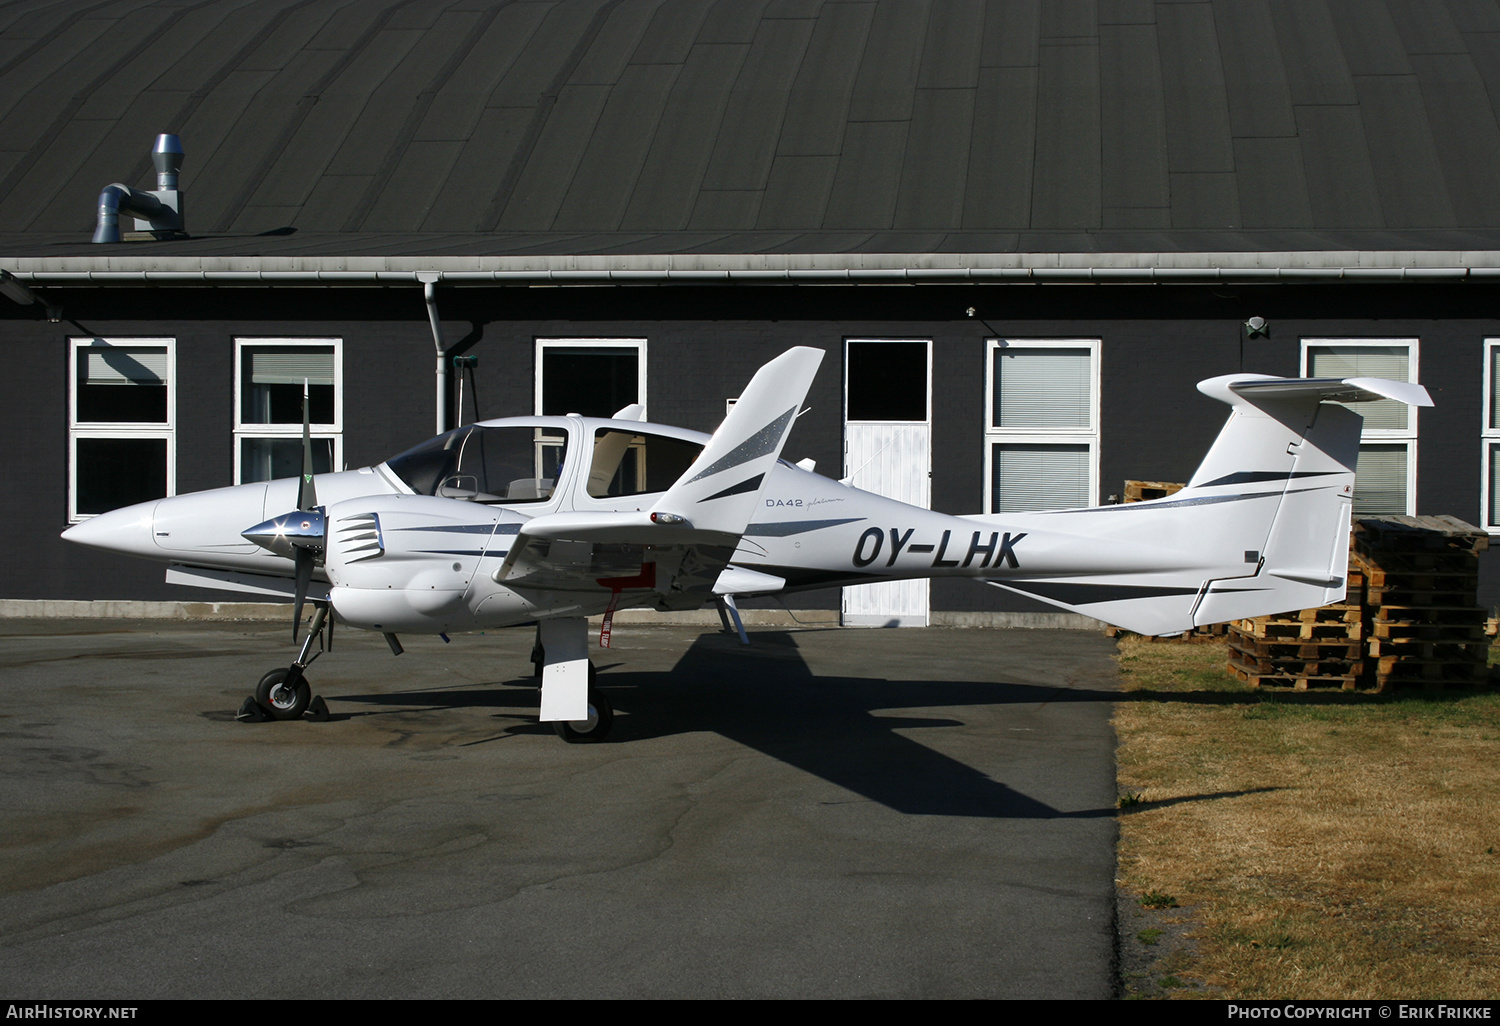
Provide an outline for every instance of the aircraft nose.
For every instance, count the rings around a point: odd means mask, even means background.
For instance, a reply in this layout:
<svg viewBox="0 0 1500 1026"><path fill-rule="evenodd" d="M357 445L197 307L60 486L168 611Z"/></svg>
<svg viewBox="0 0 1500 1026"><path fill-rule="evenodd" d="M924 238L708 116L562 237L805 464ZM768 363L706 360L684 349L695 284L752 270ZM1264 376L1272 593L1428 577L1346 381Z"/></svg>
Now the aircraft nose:
<svg viewBox="0 0 1500 1026"><path fill-rule="evenodd" d="M153 537L155 510L159 500L154 500L99 514L67 529L61 535L66 540L98 549L131 555L155 557L159 552Z"/></svg>

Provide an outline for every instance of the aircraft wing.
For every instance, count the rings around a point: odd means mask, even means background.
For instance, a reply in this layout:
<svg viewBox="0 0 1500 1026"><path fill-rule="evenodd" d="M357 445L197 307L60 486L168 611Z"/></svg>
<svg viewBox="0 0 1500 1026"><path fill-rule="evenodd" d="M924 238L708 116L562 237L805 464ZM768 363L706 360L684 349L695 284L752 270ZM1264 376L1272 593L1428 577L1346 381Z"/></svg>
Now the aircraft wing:
<svg viewBox="0 0 1500 1026"><path fill-rule="evenodd" d="M575 520L564 536L549 539L523 533L517 539L516 560L496 575L496 580L515 590L558 593L583 592L605 595L612 591L653 592L652 600L672 608L697 608L712 596L712 588L734 552L734 545L662 539L658 544L625 543L607 540L617 535L617 524L604 515L587 524Z"/></svg>
<svg viewBox="0 0 1500 1026"><path fill-rule="evenodd" d="M562 512L538 517L524 523L495 580L515 589L554 592L652 590L673 606L699 606L709 595L759 504L764 484L778 457L822 359L823 351L797 346L761 367L698 458L649 511Z"/></svg>

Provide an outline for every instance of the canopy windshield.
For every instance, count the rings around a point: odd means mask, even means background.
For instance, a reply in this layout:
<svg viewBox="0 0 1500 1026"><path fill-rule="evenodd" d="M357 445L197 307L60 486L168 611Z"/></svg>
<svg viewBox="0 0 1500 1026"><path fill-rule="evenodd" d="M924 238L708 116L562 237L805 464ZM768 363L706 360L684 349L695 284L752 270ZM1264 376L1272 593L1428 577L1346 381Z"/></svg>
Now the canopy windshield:
<svg viewBox="0 0 1500 1026"><path fill-rule="evenodd" d="M387 461L387 466L417 494L484 502L508 504L545 501L551 497L566 455L566 439L535 427L470 425L433 438Z"/></svg>

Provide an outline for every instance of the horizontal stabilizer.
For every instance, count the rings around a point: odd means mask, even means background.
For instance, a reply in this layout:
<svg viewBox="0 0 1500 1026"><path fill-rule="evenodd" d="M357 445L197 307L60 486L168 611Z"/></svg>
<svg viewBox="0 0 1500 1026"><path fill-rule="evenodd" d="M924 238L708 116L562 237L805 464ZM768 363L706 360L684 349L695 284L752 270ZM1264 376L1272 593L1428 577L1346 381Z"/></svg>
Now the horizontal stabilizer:
<svg viewBox="0 0 1500 1026"><path fill-rule="evenodd" d="M1429 407L1434 405L1427 390L1419 384L1378 378L1314 379L1293 379L1258 376L1232 375L1203 382L1199 387L1206 394L1215 395L1206 387L1224 381L1232 392L1250 399L1316 399L1340 402L1368 402L1393 399L1409 405Z"/></svg>

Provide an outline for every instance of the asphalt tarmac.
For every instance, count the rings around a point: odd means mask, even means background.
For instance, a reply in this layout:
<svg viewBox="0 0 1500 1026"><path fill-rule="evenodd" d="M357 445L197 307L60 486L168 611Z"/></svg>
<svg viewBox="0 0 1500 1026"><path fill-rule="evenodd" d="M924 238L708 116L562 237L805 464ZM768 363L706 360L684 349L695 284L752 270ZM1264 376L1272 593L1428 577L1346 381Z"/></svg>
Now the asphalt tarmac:
<svg viewBox="0 0 1500 1026"><path fill-rule="evenodd" d="M307 676L333 712L330 722L238 723L232 715L263 673L291 660L289 630L274 624L0 620L0 852L0 998L1106 998L1114 995L1114 646L1100 634L1072 631L957 629L752 631L750 648L723 633L617 624L612 649L592 652L617 716L605 744L568 745L539 723L528 630L404 640L407 654L393 659L381 638L343 629Z"/></svg>

